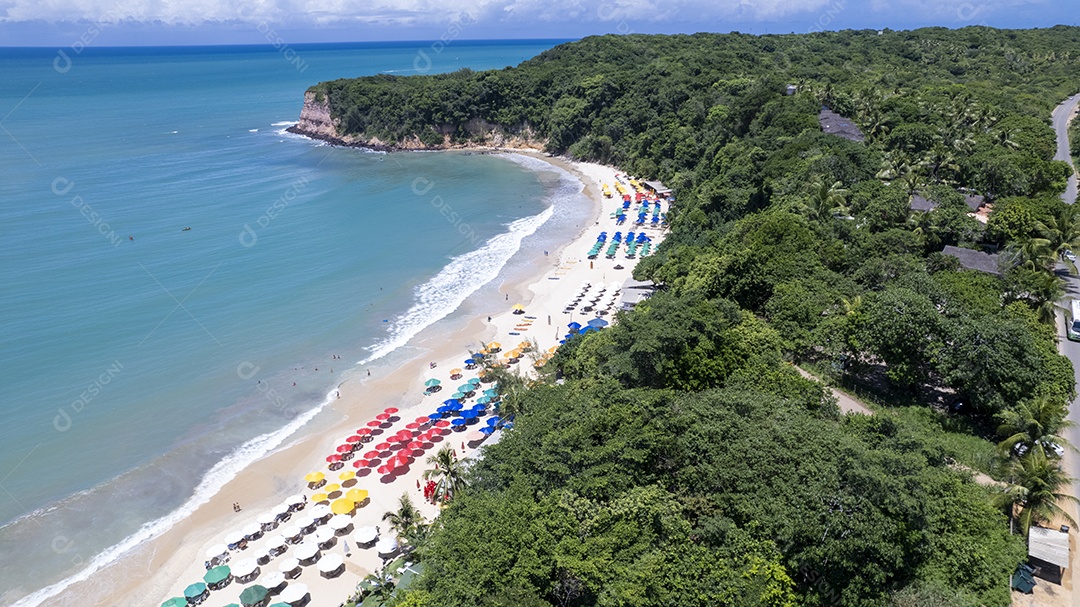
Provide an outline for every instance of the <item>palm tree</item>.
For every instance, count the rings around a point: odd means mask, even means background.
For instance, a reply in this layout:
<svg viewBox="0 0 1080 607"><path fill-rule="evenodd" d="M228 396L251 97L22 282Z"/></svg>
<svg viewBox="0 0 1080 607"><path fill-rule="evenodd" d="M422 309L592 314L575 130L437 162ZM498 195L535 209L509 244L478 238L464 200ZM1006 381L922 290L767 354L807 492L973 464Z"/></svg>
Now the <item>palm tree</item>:
<svg viewBox="0 0 1080 607"><path fill-rule="evenodd" d="M427 463L435 467L424 471L423 479L437 479L435 490L436 500L441 503L449 502L465 485L461 461L457 461L452 451L452 447L448 444L434 454L427 458Z"/></svg>
<svg viewBox="0 0 1080 607"><path fill-rule="evenodd" d="M809 185L810 195L810 200L807 206L810 217L820 221L831 216L836 212L846 213L846 202L845 195L848 191L843 189L841 181L836 181L829 185L824 177L820 176Z"/></svg>
<svg viewBox="0 0 1080 607"><path fill-rule="evenodd" d="M419 528L426 526L422 515L412 502L408 493L403 493L399 501L399 510L384 513L382 520L387 521L395 532L399 540L408 540L415 537Z"/></svg>
<svg viewBox="0 0 1080 607"><path fill-rule="evenodd" d="M1066 419L1067 409L1063 402L1049 396L1040 396L1009 409L1000 414L1001 424L998 429L998 434L1006 438L998 445L1004 452L1009 453L1018 445L1023 445L1025 453L1036 450L1047 456L1046 445L1055 444L1065 447L1069 443L1058 433L1063 429L1074 427L1074 423Z"/></svg>
<svg viewBox="0 0 1080 607"><path fill-rule="evenodd" d="M1049 253L1066 262L1072 274L1077 275L1077 267L1065 259L1066 250L1080 249L1080 219L1075 208L1071 207L1062 207L1052 216L1046 220L1039 222L1037 226L1042 235Z"/></svg>
<svg viewBox="0 0 1080 607"><path fill-rule="evenodd" d="M1014 464L1011 474L1012 481L995 500L998 505L1007 509L1012 523L1017 507L1021 510L1015 518L1020 525L1021 531L1025 536L1032 525L1042 522L1048 522L1055 517L1059 517L1076 526L1075 520L1059 505L1065 501L1080 503L1077 498L1067 493L1063 493L1062 489L1069 487L1073 481L1061 468L1058 461L1047 458L1040 450L1032 450L1027 453Z"/></svg>
<svg viewBox="0 0 1080 607"><path fill-rule="evenodd" d="M1035 270L1052 271L1055 261L1055 255L1050 240L1044 238L1030 237L1020 242L1018 247L1014 246L1013 251L1017 258L1018 264L1029 270Z"/></svg>

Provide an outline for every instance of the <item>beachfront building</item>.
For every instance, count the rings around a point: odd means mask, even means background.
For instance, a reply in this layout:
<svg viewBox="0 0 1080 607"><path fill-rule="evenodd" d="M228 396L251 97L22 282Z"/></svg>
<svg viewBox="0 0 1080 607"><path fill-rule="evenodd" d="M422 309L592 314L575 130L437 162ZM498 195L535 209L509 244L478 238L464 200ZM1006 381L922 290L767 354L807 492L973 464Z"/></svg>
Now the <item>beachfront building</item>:
<svg viewBox="0 0 1080 607"><path fill-rule="evenodd" d="M651 296L656 289L656 285L651 281L638 281L631 278L623 282L622 288L621 309L626 310L633 309L637 304Z"/></svg>
<svg viewBox="0 0 1080 607"><path fill-rule="evenodd" d="M672 190L659 181L644 181L645 186L657 196L663 198L671 198Z"/></svg>
<svg viewBox="0 0 1080 607"><path fill-rule="evenodd" d="M1000 276L1002 272L999 265L999 254L991 254L980 251L947 245L943 249L942 254L953 257L959 260L961 267Z"/></svg>

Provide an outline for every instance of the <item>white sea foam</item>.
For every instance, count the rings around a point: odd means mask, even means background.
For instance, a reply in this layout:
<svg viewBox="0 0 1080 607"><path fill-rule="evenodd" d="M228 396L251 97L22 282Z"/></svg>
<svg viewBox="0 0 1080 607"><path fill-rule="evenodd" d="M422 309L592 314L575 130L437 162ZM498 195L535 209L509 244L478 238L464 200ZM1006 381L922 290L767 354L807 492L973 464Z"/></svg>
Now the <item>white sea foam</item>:
<svg viewBox="0 0 1080 607"><path fill-rule="evenodd" d="M552 216L554 209L550 206L539 214L517 220L509 224L508 231L491 238L479 249L453 258L437 275L416 289L416 301L410 309L394 321L389 331L390 336L369 348L370 355L357 364L365 364L383 357L405 344L424 329L457 310L467 297L498 276L503 267L520 248L523 239L534 232Z"/></svg>
<svg viewBox="0 0 1080 607"><path fill-rule="evenodd" d="M260 129L249 129L248 132L253 133L259 132L257 131Z"/></svg>
<svg viewBox="0 0 1080 607"><path fill-rule="evenodd" d="M59 594L72 585L86 580L102 569L113 563L133 549L162 534L187 517L199 507L208 501L250 464L260 459L278 447L289 437L311 420L334 399L332 390L318 406L299 415L283 428L256 437L248 441L223 458L205 474L191 497L181 506L167 515L144 524L134 533L94 557L85 568L65 579L35 592L17 601L12 607L37 607Z"/></svg>
<svg viewBox="0 0 1080 607"><path fill-rule="evenodd" d="M298 122L296 121L278 121L280 122L275 122L270 125L271 126L292 126L298 124Z"/></svg>

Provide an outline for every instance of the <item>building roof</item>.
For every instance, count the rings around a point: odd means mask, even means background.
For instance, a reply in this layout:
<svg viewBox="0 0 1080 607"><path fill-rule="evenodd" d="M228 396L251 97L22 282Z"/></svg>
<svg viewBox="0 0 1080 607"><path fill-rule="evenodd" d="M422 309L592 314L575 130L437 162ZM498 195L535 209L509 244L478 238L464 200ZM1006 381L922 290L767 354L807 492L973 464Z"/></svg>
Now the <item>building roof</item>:
<svg viewBox="0 0 1080 607"><path fill-rule="evenodd" d="M942 254L954 257L960 261L960 265L965 268L984 272L997 275L1001 275L1002 273L999 267L999 255L968 249L948 245L944 247Z"/></svg>
<svg viewBox="0 0 1080 607"><path fill-rule="evenodd" d="M1032 526L1029 531L1029 556L1058 566L1064 569L1069 566L1069 542L1068 533L1055 530Z"/></svg>
<svg viewBox="0 0 1080 607"><path fill-rule="evenodd" d="M671 193L670 188L666 187L662 182L658 181L645 181L644 183L651 189L659 195L665 195Z"/></svg>
<svg viewBox="0 0 1080 607"><path fill-rule="evenodd" d="M826 107L822 107L819 117L819 122L823 132L836 135L852 141L859 142L865 141L865 136L862 132L851 120L836 113Z"/></svg>
<svg viewBox="0 0 1080 607"><path fill-rule="evenodd" d="M624 281L622 287L621 305L624 310L632 307L651 296L655 289L655 284L651 281L638 281L631 278Z"/></svg>
<svg viewBox="0 0 1080 607"><path fill-rule="evenodd" d="M965 202L971 210L972 212L976 211L985 203L985 199L983 196L975 194L964 194Z"/></svg>
<svg viewBox="0 0 1080 607"><path fill-rule="evenodd" d="M910 210L927 212L934 209L938 206L937 202L928 199L918 194L913 194L910 204Z"/></svg>

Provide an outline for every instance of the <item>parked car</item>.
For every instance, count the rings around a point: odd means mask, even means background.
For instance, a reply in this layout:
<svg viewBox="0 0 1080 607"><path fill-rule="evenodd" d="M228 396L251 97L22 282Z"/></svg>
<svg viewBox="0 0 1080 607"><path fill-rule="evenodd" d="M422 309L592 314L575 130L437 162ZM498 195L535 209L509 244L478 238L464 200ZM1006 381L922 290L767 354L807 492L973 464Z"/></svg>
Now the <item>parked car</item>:
<svg viewBox="0 0 1080 607"><path fill-rule="evenodd" d="M1064 257L1070 261L1075 262L1076 260L1076 255L1070 249L1066 249L1064 252Z"/></svg>

